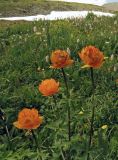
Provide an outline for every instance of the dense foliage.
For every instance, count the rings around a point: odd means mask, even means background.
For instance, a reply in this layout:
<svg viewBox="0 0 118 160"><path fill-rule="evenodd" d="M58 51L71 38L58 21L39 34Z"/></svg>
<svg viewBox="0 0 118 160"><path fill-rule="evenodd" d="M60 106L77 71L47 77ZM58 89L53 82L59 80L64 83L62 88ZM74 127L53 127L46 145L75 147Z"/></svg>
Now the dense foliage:
<svg viewBox="0 0 118 160"><path fill-rule="evenodd" d="M95 108L94 134L90 151L90 160L117 160L118 142L118 99L117 90L118 85L116 81L118 78L118 15L112 18L108 17L97 17L90 14L84 19L65 20L30 22L1 22L0 25L0 108L2 109L0 121L0 160L7 160L62 160L69 159L67 155L69 154L72 160L85 160L88 152L88 144L91 116L91 111L94 104ZM13 122L16 121L18 112L25 107L31 108L34 107L39 110L44 119L43 124L35 132L40 148L40 152L36 148L35 143L31 133L23 130L19 130L13 126ZM100 69L94 69L94 77L96 88L94 92L94 99L93 99L90 75L89 69L81 69L82 64L77 53L81 51L81 49L88 45L93 45L100 49L108 58ZM66 98L66 91L62 74L60 69L50 69L50 61L47 59L50 57L50 53L57 49L70 50L71 57L75 62L74 64L65 70L67 76L70 93L70 98ZM55 96L56 100L56 106L53 97L44 97L39 93L38 86L41 81L48 78L53 78L60 82L60 92ZM67 125L67 113L68 105L70 105L71 113L71 141L68 142ZM10 146L9 144L5 126L7 126L10 134ZM101 127L105 125L108 127Z"/></svg>

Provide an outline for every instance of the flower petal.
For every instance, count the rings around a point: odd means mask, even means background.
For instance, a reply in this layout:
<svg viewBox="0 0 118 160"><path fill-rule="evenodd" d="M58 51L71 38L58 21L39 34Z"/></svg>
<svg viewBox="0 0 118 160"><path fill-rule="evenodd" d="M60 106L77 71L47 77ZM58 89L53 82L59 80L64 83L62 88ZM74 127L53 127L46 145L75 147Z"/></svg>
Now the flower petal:
<svg viewBox="0 0 118 160"><path fill-rule="evenodd" d="M22 129L22 127L18 121L17 121L13 123L14 126L19 129Z"/></svg>
<svg viewBox="0 0 118 160"><path fill-rule="evenodd" d="M86 68L90 68L92 66L88 65L85 65L81 67L82 69Z"/></svg>

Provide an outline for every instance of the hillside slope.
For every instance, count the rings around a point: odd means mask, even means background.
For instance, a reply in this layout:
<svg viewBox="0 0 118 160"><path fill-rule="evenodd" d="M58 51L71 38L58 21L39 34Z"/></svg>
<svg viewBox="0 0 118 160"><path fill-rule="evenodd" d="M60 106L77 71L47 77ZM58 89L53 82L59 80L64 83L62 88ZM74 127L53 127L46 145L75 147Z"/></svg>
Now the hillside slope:
<svg viewBox="0 0 118 160"><path fill-rule="evenodd" d="M0 17L20 16L21 16L41 14L47 14L51 12L52 10L59 11L68 11L73 10L73 11L90 10L99 11L103 11L107 12L108 10L106 8L94 5L84 4L74 3L60 2L56 2L41 0L9 0L3 1L5 0L0 0Z"/></svg>
<svg viewBox="0 0 118 160"><path fill-rule="evenodd" d="M114 11L118 11L118 3L117 2L115 3L110 3L103 5L104 8L110 10Z"/></svg>

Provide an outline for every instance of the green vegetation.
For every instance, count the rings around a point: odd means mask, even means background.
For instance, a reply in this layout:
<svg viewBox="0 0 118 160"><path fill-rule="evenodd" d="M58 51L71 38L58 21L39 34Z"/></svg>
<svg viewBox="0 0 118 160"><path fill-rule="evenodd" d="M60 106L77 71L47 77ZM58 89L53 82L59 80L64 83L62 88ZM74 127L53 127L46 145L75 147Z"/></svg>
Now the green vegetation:
<svg viewBox="0 0 118 160"><path fill-rule="evenodd" d="M0 107L5 114L6 119L6 123L4 123L1 117L0 122L0 160L62 160L67 159L68 150L70 153L71 160L86 160L87 151L87 144L89 136L91 114L91 110L94 104L95 106L95 111L94 134L90 151L90 160L118 160L117 150L118 152L118 107L118 100L116 79L118 79L118 33L118 16L112 17L97 17L91 14L89 14L85 19L63 20L56 21L22 22L7 22L1 21L0 26ZM50 63L45 61L47 54L49 57L51 52L57 49L65 49L69 48L71 52L71 56L75 63L70 67L65 69L67 75L71 96L70 100L71 112L71 142L68 142L67 127L67 110L68 106L63 79L60 69L55 70L49 69ZM13 122L16 121L18 113L23 107L37 108L44 117L44 121L42 125L36 132L37 137L40 148L40 152L37 151L32 135L25 131L19 130L13 126ZM95 83L96 87L94 95L94 101L92 101L91 82L89 70L85 69L81 69L82 64L77 53L81 51L81 49L88 45L94 45L100 49L108 58L100 69L95 69L94 72ZM38 86L41 81L48 78L54 78L60 82L60 92L56 96L57 105L55 105L52 97L43 97L38 90ZM9 146L6 134L5 125L7 125L10 133L11 145ZM107 129L100 129L104 125L108 125ZM116 57L112 60L109 58L112 54Z"/></svg>
<svg viewBox="0 0 118 160"><path fill-rule="evenodd" d="M15 16L36 15L34 14L47 14L51 12L53 10L58 11L58 10L63 11L67 11L74 10L72 11L86 10L109 11L103 7L98 7L100 6L86 4L72 3L60 2L56 2L41 0L0 0L0 17Z"/></svg>
<svg viewBox="0 0 118 160"><path fill-rule="evenodd" d="M106 8L109 10L116 11L118 11L118 3L117 2L115 3L109 3L102 6Z"/></svg>

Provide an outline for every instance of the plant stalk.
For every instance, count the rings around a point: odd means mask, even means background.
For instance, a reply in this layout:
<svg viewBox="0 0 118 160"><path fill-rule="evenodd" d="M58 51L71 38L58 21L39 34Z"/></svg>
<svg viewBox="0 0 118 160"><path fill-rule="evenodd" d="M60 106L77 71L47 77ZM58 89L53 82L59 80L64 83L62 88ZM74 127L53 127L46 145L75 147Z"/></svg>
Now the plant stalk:
<svg viewBox="0 0 118 160"><path fill-rule="evenodd" d="M94 125L93 127L94 123L95 111L95 105L93 105L92 110L91 120L90 129L89 138L88 147L88 151L90 150L93 136L94 134ZM94 91L95 87L94 78L93 69L91 66L90 71L91 75L92 89L93 93L93 97L92 101L94 101ZM89 160L89 158L90 154L88 152L87 157L87 160Z"/></svg>
<svg viewBox="0 0 118 160"><path fill-rule="evenodd" d="M50 34L49 30L50 26L50 22L48 20L46 24L47 32L47 41L49 50L50 52Z"/></svg>
<svg viewBox="0 0 118 160"><path fill-rule="evenodd" d="M89 140L88 145L88 150L90 150L93 136L94 132L94 130L93 126L94 122L95 110L95 106L93 106L92 111L91 123L90 128ZM87 159L88 160L89 160L89 154L88 152Z"/></svg>
<svg viewBox="0 0 118 160"><path fill-rule="evenodd" d="M6 120L4 112L3 113L2 109L0 109L0 120L1 118L4 124L5 129L7 138L8 138L9 148L10 150L12 146L11 147L11 143L10 138L11 140L10 135L6 122Z"/></svg>
<svg viewBox="0 0 118 160"><path fill-rule="evenodd" d="M57 105L56 97L53 95L53 98L55 106Z"/></svg>
<svg viewBox="0 0 118 160"><path fill-rule="evenodd" d="M8 139L9 147L10 148L11 148L11 144L9 131L7 125L5 125L6 134Z"/></svg>
<svg viewBox="0 0 118 160"><path fill-rule="evenodd" d="M95 88L94 77L93 68L91 66L90 71L91 75L91 79L93 90L93 92Z"/></svg>
<svg viewBox="0 0 118 160"><path fill-rule="evenodd" d="M70 126L71 121L71 117L70 108L70 104L68 107L68 140L71 141L71 124ZM67 82L67 78L64 70L62 67L62 72L65 84L67 93L67 98L69 98L70 97L68 83Z"/></svg>

